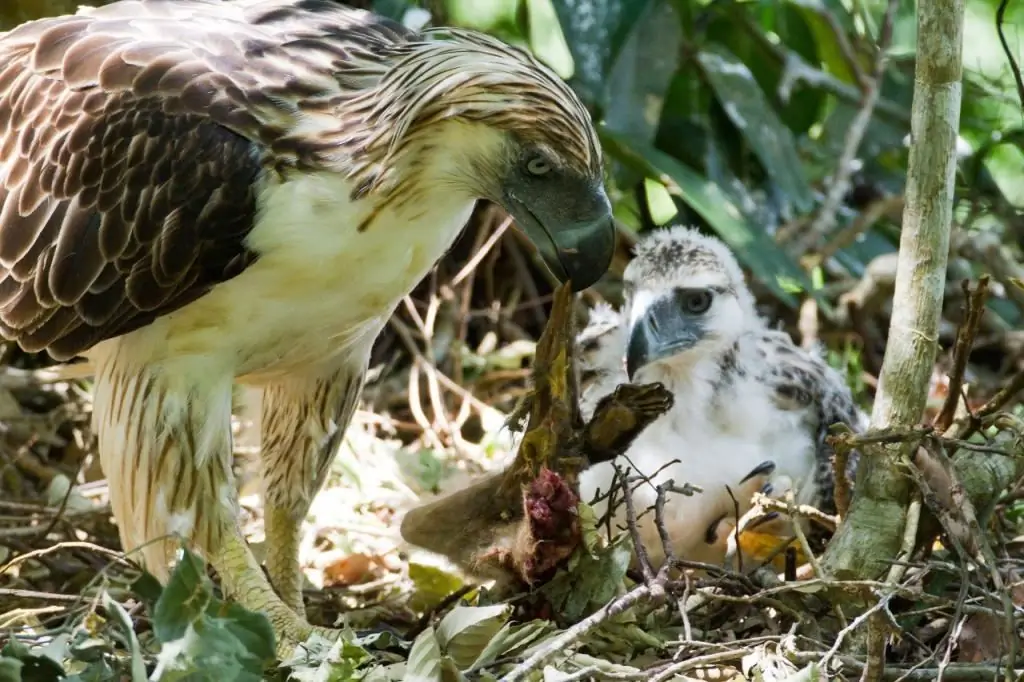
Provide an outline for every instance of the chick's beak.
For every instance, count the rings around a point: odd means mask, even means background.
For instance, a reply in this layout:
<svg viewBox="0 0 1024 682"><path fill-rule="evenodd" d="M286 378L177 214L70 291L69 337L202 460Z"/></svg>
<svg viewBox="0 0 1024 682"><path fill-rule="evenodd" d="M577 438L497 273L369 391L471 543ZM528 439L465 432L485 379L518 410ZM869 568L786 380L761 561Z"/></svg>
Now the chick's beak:
<svg viewBox="0 0 1024 682"><path fill-rule="evenodd" d="M630 327L626 359L627 375L631 381L639 370L648 365L693 347L700 340L702 333L699 321L683 313L678 301L671 294L651 301Z"/></svg>

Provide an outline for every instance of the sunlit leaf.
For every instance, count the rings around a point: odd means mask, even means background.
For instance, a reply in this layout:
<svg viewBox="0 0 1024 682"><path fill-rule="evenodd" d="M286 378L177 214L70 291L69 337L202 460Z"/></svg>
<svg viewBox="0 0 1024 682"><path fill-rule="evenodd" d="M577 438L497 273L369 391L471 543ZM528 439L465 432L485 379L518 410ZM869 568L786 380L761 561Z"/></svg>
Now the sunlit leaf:
<svg viewBox="0 0 1024 682"><path fill-rule="evenodd" d="M475 669L488 665L499 658L514 655L534 643L537 639L546 635L552 631L553 625L547 621L533 621L517 625L506 623L481 652L471 667Z"/></svg>
<svg viewBox="0 0 1024 682"><path fill-rule="evenodd" d="M411 562L408 567L409 577L415 588L415 592L410 601L412 608L425 611L434 607L446 597L461 588L464 583L459 577L432 566Z"/></svg>
<svg viewBox="0 0 1024 682"><path fill-rule="evenodd" d="M437 626L436 637L440 646L455 662L461 668L468 668L476 660L492 639L505 624L510 614L510 607L504 603L479 607L457 606L447 613Z"/></svg>

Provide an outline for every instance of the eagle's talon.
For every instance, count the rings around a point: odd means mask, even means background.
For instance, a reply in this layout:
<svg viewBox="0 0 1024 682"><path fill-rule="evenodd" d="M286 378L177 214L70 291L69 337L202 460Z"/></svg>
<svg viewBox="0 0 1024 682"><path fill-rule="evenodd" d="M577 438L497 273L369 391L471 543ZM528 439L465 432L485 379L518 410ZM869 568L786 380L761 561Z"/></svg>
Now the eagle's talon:
<svg viewBox="0 0 1024 682"><path fill-rule="evenodd" d="M750 530L761 527L778 519L782 515L777 510L766 514L752 521L746 528Z"/></svg>
<svg viewBox="0 0 1024 682"><path fill-rule="evenodd" d="M709 545L715 545L720 539L725 538L735 529L735 518L728 514L723 514L710 524L706 530L704 536L705 542Z"/></svg>
<svg viewBox="0 0 1024 682"><path fill-rule="evenodd" d="M772 461L765 461L760 464L743 478L740 482L742 484L755 477L764 476L770 476L776 470L776 464Z"/></svg>

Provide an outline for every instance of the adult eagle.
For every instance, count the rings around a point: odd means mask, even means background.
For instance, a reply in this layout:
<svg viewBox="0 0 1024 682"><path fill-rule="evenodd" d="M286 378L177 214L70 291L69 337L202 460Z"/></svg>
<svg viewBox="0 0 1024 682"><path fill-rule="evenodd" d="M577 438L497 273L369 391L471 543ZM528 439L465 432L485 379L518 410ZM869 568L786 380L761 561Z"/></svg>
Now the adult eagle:
<svg viewBox="0 0 1024 682"><path fill-rule="evenodd" d="M554 274L578 290L598 280L611 261L615 233L602 178L602 153L588 113L567 85L525 52L478 33L446 29L413 32L394 22L324 0L123 0L97 9L26 23L0 37L0 333L29 351L45 350L61 361L84 355L95 370L94 427L124 550L139 550L148 568L163 579L176 546L172 533L186 536L218 571L227 592L249 608L267 613L283 646L303 639L312 631L303 614L297 551L299 528L360 395L372 343L395 308L455 241L479 197L502 204L531 239ZM269 583L239 531L229 428L232 382L263 387L262 425Z"/></svg>
<svg viewBox="0 0 1024 682"><path fill-rule="evenodd" d="M655 484L671 479L702 486L702 494L669 497L665 509L666 528L678 557L719 564L725 557L728 526L749 509L754 491L778 497L792 489L798 503L814 503L825 511L834 512L832 450L825 439L829 427L839 421L858 431L866 427L866 417L857 407L842 376L817 355L798 347L784 331L772 329L759 315L738 263L723 242L683 226L654 232L640 241L624 275L625 301L621 311L597 307L579 337L586 383L583 396L585 414L621 382L662 382L674 395L674 407L639 435L623 459ZM581 475L583 498L589 501L599 489L608 490L614 474L612 463L596 465ZM664 559L652 513L642 518L640 531L653 560ZM639 509L655 504L655 485L641 485L633 495ZM780 523L762 525L762 532L788 532L787 519L776 517ZM854 456L845 475L851 475L858 459Z"/></svg>

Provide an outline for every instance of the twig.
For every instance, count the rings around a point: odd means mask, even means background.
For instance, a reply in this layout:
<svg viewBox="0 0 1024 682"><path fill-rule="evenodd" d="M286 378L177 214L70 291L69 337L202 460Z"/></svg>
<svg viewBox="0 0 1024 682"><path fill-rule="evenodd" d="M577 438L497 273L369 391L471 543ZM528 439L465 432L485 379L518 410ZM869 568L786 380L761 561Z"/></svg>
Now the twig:
<svg viewBox="0 0 1024 682"><path fill-rule="evenodd" d="M627 526L634 545L634 549L644 577L645 583L650 584L655 580L655 576L649 555L640 535L637 522L637 517L632 492L629 488L630 479L619 466L615 464L615 468L624 482L622 486L623 500L625 505Z"/></svg>
<svg viewBox="0 0 1024 682"><path fill-rule="evenodd" d="M409 641L413 640L430 625L431 621L440 613L444 611L458 601L464 596L478 587L472 584L467 584L446 596L442 601L432 608L426 611L412 628L405 635L405 639Z"/></svg>
<svg viewBox="0 0 1024 682"><path fill-rule="evenodd" d="M960 399L966 367L985 311L985 304L988 297L988 288L989 278L984 274L979 280L977 287L972 291L966 279L962 284L965 296L966 315L965 319L958 329L954 348L953 367L949 375L949 383L948 392L943 407L933 423L937 430L944 431L953 423Z"/></svg>
<svg viewBox="0 0 1024 682"><path fill-rule="evenodd" d="M887 6L878 40L877 52L872 77L864 82L864 92L862 104L856 115L850 124L834 175L831 179L825 199L815 219L807 229L803 238L793 245L796 253L803 254L831 230L835 223L839 206L849 190L854 169L854 161L873 114L880 95L882 81L888 61L887 51L891 42L893 21L898 0L889 0Z"/></svg>
<svg viewBox="0 0 1024 682"><path fill-rule="evenodd" d="M640 585L627 593L611 602L605 607L580 621L549 642L502 678L500 682L522 682L530 677L531 673L538 669L554 656L568 653L571 646L592 630L611 619L638 605L646 603L653 599L656 591L664 592L664 584L653 583Z"/></svg>
<svg viewBox="0 0 1024 682"><path fill-rule="evenodd" d="M996 13L996 22L999 38L1015 80L1018 95L1021 101L1021 105L1024 106L1024 78L1006 38L1003 29L1004 19L1006 10L1009 5L1009 0L1001 0Z"/></svg>

